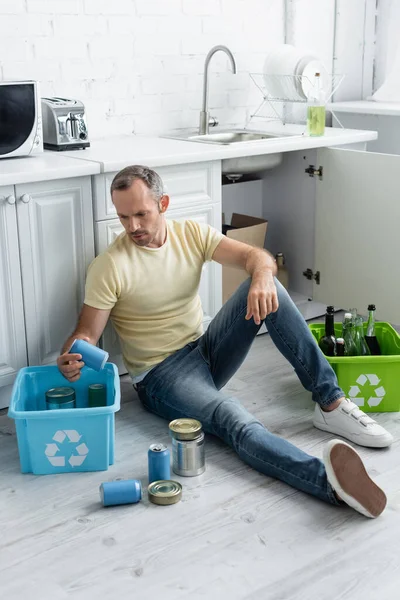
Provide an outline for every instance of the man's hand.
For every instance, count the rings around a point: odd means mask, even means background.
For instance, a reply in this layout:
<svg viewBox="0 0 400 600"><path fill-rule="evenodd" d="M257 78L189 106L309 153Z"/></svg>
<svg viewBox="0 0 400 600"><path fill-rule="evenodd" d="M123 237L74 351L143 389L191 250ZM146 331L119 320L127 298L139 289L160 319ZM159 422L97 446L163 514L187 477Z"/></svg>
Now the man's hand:
<svg viewBox="0 0 400 600"><path fill-rule="evenodd" d="M82 358L81 354L75 353L70 353L69 349L57 358L57 365L60 371L67 380L71 382L75 382L80 378L81 374L81 370L85 363L81 360ZM83 340L90 342L89 338L85 337L82 337Z"/></svg>
<svg viewBox="0 0 400 600"><path fill-rule="evenodd" d="M249 320L253 317L256 324L259 325L266 316L272 312L276 312L279 306L276 287L274 281L273 274L271 273L261 277L253 278L248 295L246 320Z"/></svg>
<svg viewBox="0 0 400 600"><path fill-rule="evenodd" d="M76 353L70 354L70 349L75 339L82 339L94 345L96 344L103 332L110 314L111 310L98 309L84 304L80 314L77 326L72 334L65 343L57 360L57 365L61 373L71 382L77 381L80 377L80 372L85 363L81 361L82 356Z"/></svg>

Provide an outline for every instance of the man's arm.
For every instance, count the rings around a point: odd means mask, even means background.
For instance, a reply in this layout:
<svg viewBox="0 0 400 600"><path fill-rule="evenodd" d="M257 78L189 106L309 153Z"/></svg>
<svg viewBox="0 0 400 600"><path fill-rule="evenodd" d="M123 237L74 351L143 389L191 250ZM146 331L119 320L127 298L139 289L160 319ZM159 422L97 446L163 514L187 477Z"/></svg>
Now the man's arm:
<svg viewBox="0 0 400 600"><path fill-rule="evenodd" d="M269 314L278 310L278 303L276 287L274 281L274 276L277 271L276 263L271 254L264 250L224 236L213 253L212 259L223 265L237 267L246 270L251 277L252 281L249 292L248 299L248 307L246 319L253 317L257 325Z"/></svg>
<svg viewBox="0 0 400 600"><path fill-rule="evenodd" d="M57 360L57 365L64 376L70 381L76 381L80 376L80 371L84 364L81 360L81 355L77 354L70 354L69 350L72 344L75 339L83 339L94 345L97 343L107 323L111 310L107 310L97 309L84 304L78 320L77 325L72 335L68 338L64 344L60 355Z"/></svg>

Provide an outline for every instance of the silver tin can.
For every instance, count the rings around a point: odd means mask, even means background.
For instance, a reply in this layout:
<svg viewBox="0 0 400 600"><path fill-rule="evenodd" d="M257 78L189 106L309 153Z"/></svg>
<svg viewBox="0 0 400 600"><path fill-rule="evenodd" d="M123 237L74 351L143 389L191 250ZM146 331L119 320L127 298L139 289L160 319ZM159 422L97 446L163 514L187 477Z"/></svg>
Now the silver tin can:
<svg viewBox="0 0 400 600"><path fill-rule="evenodd" d="M76 407L75 400L76 402L75 390L70 387L63 386L61 387L53 388L47 391L45 395L46 397L46 406L48 410L61 409L70 409Z"/></svg>
<svg viewBox="0 0 400 600"><path fill-rule="evenodd" d="M173 459L172 468L175 473L182 476L196 476L202 474L205 470L205 460L204 441L205 437L202 431L199 436L192 440L180 440L172 437L172 455Z"/></svg>

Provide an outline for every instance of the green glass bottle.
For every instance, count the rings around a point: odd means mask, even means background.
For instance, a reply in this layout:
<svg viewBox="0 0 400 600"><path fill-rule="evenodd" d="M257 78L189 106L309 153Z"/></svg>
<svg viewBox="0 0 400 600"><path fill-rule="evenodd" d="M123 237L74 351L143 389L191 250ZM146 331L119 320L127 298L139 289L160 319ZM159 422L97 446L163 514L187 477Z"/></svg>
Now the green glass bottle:
<svg viewBox="0 0 400 600"><path fill-rule="evenodd" d="M325 331L324 335L320 338L319 342L319 346L323 353L327 356L335 356L335 350L336 342L334 328L334 306L328 306L326 310L325 317Z"/></svg>
<svg viewBox="0 0 400 600"><path fill-rule="evenodd" d="M344 357L345 355L345 342L343 338L339 337L336 340L336 356L339 357Z"/></svg>
<svg viewBox="0 0 400 600"><path fill-rule="evenodd" d="M363 326L363 322L362 317L357 316L355 320L355 341L357 348L359 356L366 356L370 355L370 351L364 336Z"/></svg>
<svg viewBox="0 0 400 600"><path fill-rule="evenodd" d="M374 304L370 304L368 307L368 312L369 314L366 331L365 338L371 353L371 355L381 355L381 351L379 343L376 336L375 325L375 312L376 308Z"/></svg>
<svg viewBox="0 0 400 600"><path fill-rule="evenodd" d="M355 329L351 312L346 312L343 319L342 328L342 336L344 340L345 344L345 356L358 356L358 349L355 342Z"/></svg>

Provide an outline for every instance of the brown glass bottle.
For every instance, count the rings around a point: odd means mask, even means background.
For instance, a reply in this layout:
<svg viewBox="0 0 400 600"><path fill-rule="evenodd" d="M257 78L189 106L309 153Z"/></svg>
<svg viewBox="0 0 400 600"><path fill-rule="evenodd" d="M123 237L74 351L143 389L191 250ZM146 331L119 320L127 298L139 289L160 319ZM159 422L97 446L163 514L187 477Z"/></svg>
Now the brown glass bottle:
<svg viewBox="0 0 400 600"><path fill-rule="evenodd" d="M335 350L336 342L334 328L334 306L328 306L326 310L325 317L325 334L320 338L319 342L319 346L323 353L327 356L335 356Z"/></svg>

